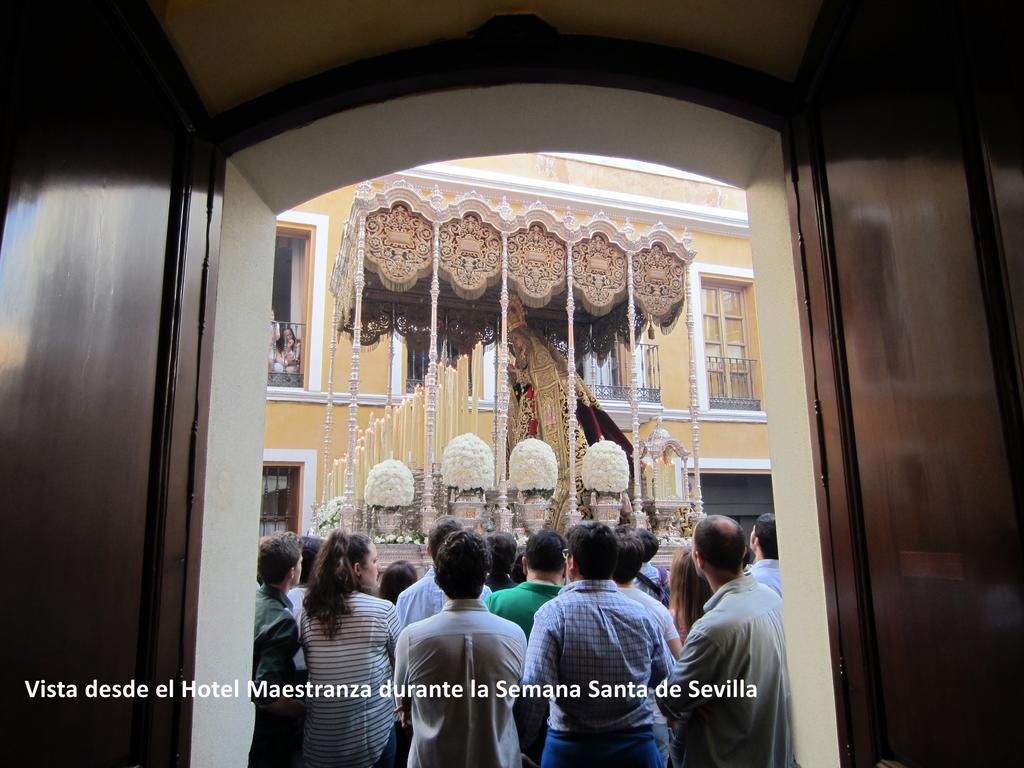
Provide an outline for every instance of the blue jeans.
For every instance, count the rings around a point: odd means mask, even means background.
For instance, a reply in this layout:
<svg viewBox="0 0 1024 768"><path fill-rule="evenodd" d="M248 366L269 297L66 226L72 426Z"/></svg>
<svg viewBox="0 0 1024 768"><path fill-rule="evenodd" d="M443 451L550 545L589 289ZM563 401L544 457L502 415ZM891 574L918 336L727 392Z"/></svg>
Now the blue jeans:
<svg viewBox="0 0 1024 768"><path fill-rule="evenodd" d="M394 724L389 734L388 740L378 760L372 768L392 768L395 759L397 746L397 738Z"/></svg>
<svg viewBox="0 0 1024 768"><path fill-rule="evenodd" d="M577 768L581 766L592 768L664 768L665 763L659 754L651 726L604 733L577 733L549 730L542 757L541 768Z"/></svg>

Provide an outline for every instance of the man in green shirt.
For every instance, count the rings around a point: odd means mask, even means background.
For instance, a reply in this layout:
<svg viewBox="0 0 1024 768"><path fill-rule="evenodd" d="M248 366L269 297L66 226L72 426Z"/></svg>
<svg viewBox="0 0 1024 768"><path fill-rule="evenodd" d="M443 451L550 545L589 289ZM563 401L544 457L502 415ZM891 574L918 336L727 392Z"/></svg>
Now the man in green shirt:
<svg viewBox="0 0 1024 768"><path fill-rule="evenodd" d="M494 614L518 624L529 639L533 624L534 615L539 608L558 594L564 582L566 540L555 531L543 530L531 535L526 545L525 566L527 580L513 588L494 592L487 600L487 607Z"/></svg>
<svg viewBox="0 0 1024 768"><path fill-rule="evenodd" d="M292 684L297 682L293 659L299 647L298 631L287 592L298 583L301 575L302 551L297 538L292 533L280 533L260 539L258 569L263 584L256 596L253 656L253 681L271 684ZM254 698L256 708L253 738L249 756L249 768L289 768L292 755L300 745L297 725L304 712L303 702L297 698Z"/></svg>

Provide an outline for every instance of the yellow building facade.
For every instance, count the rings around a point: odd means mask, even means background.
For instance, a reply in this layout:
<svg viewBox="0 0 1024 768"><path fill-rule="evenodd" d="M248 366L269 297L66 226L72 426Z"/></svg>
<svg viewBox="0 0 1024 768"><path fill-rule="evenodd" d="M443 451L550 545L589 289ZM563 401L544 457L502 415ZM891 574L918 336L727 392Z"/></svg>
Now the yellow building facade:
<svg viewBox="0 0 1024 768"><path fill-rule="evenodd" d="M659 221L679 235L688 231L696 254L688 299L696 307L694 337L700 436L700 467L705 512L731 514L746 522L772 508L767 427L760 373L761 359L745 195L741 190L695 175L635 161L554 153L477 158L426 165L385 178L384 183L401 178L426 193L437 187L447 198L474 190L485 197L521 208L539 199L553 210L582 218L602 212L622 227L631 225L639 235ZM330 274L355 195L355 185L322 195L278 216L271 317L268 324L267 383L261 533L284 528L302 532L312 524L313 506L339 489L323 487L324 422L328 388L335 393L334 429L327 461L332 463L346 452L345 418L352 350L349 336L339 335L330 387L331 293ZM660 422L676 440L691 449L689 346L685 316L669 332L645 331L635 352L641 386L639 409L642 440ZM382 415L390 394L393 405L422 378L424 360L406 350L401 335L362 349L358 419L360 430ZM628 348L623 343L607 361L579 360L578 370L625 433L630 433ZM484 349L484 391L476 430L488 444L493 440L495 347ZM681 493L686 471L678 460L668 467L668 491Z"/></svg>

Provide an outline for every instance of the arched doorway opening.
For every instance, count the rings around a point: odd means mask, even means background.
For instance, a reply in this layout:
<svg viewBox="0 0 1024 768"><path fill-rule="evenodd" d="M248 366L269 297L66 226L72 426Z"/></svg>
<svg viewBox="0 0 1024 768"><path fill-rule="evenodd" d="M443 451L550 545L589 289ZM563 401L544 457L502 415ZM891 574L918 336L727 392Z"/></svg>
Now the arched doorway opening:
<svg viewBox="0 0 1024 768"><path fill-rule="evenodd" d="M579 86L534 84L464 89L423 94L341 112L250 146L228 160L212 368L211 416L208 447L196 668L197 679L247 676L252 604L238 597L251 594L251 538L240 534L253 519L263 431L265 372L261 370L271 275L275 214L329 190L424 163L463 157L535 151L569 151L630 158L668 165L726 181L747 191L751 242L761 319L764 389L770 406L769 439L776 504L787 509L780 535L787 542L786 580L801 587L787 595L787 642L793 663L791 671L798 755L805 764L836 764L838 757L821 544L812 470L811 433L806 395L795 269L784 180L781 138L777 131L706 107L640 92ZM196 700L192 741L195 764L219 764L246 749L251 715L245 700Z"/></svg>

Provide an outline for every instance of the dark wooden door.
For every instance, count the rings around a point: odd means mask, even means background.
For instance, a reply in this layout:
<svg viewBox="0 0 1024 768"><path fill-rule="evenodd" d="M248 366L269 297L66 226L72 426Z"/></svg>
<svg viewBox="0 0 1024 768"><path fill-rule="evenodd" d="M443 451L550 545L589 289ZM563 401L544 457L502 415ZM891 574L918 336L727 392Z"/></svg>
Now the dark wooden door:
<svg viewBox="0 0 1024 768"><path fill-rule="evenodd" d="M28 0L5 5L3 136L0 153L3 214L0 277L0 484L3 489L3 569L9 588L4 634L5 764L51 766L173 765L188 732L181 700L86 698L88 682L153 684L190 673L194 605L184 598L196 577L196 457L202 452L203 326L209 273L215 267L222 160L199 137L188 113L197 101L177 98L156 50L144 50L117 3ZM78 699L30 697L25 682L77 684Z"/></svg>
<svg viewBox="0 0 1024 768"><path fill-rule="evenodd" d="M874 0L856 4L835 38L832 54L810 78L815 83L789 134L794 218L802 235L799 257L807 278L808 330L819 426L817 458L824 478L820 494L831 588L842 736L847 765L987 766L1016 764L1024 752L1024 730L1007 725L1024 689L1020 652L1024 628L1024 559L1022 555L1019 361L1008 268L1022 256L1010 222L998 227L999 213L1017 204L1004 191L1014 186L1010 172L994 180L983 127L1002 133L1019 122L1019 92L1004 91L1000 115L989 102L980 113L975 41L964 34L964 18L989 25L1009 24L1009 6L961 7L954 2L900 4ZM1014 52L1010 27L995 39L1007 48L983 51L988 66Z"/></svg>

